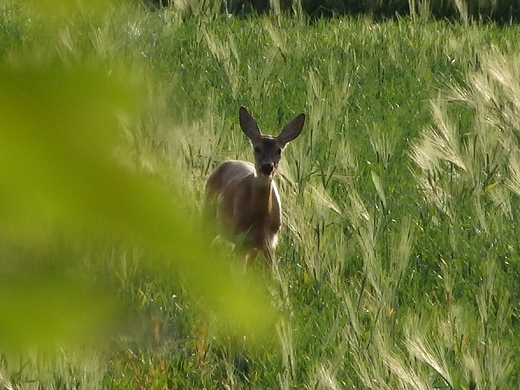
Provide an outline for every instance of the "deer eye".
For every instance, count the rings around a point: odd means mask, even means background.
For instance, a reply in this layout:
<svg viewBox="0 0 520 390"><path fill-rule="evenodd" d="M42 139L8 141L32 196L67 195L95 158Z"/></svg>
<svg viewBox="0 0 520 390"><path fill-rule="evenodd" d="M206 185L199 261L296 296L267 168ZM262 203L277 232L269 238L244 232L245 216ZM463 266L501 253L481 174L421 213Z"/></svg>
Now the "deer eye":
<svg viewBox="0 0 520 390"><path fill-rule="evenodd" d="M261 150L259 147L254 147L254 153L257 154L261 154L262 151Z"/></svg>

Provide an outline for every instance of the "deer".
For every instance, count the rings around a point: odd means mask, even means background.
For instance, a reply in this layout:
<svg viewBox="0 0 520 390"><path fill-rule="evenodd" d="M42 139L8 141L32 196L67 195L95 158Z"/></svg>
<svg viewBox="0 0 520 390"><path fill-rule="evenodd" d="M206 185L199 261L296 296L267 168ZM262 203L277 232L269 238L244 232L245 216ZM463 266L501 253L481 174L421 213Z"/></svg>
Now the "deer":
<svg viewBox="0 0 520 390"><path fill-rule="evenodd" d="M240 160L228 160L222 163L208 178L205 189L205 208L212 218L216 219L218 232L230 241L235 243L244 255L247 269L253 264L260 251L268 268L272 268L278 241L278 236L282 223L282 210L280 198L276 185L273 179L277 172L282 153L288 143L294 140L301 133L305 120L305 114L300 114L286 125L278 136L273 136L262 133L255 119L243 106L239 108L239 121L241 129L251 142L254 154L254 163Z"/></svg>

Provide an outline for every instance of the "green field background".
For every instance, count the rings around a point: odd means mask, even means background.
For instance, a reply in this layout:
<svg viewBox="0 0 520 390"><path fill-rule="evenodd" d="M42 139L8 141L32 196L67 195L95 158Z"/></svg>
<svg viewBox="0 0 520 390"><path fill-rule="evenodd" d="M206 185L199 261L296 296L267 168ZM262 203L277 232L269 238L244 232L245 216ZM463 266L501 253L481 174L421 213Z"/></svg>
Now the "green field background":
<svg viewBox="0 0 520 390"><path fill-rule="evenodd" d="M69 271L102 284L133 314L110 338L81 348L1 353L0 387L8 389L235 389L517 389L520 382L520 284L520 213L520 28L515 25L500 26L467 20L436 20L426 13L379 22L368 16L315 19L289 14L240 17L196 8L196 2L155 10L130 4L56 14L9 0L0 4L0 58L4 81L22 87L28 71L86 69L85 83L71 82L72 97L99 87L107 101L118 100L95 83L96 77L123 73L118 85L132 85L130 95L136 102L126 115L119 115L110 153L124 172L137 172L169 189L172 201L179 204L176 226L182 230L185 218L201 215L205 179L227 158L253 159L251 148L238 125L238 107L248 107L265 133L276 134L301 111L308 116L301 136L287 147L277 180L285 214L274 272L266 272L260 258L251 272L277 317L265 338L223 328L191 287L218 297L219 283L206 291L189 277L190 264L173 275L154 263L155 253L142 248L155 243L153 224L135 211L127 220L151 228L138 246L105 239L102 231L85 240L84 229L68 237L69 218L46 246L49 259L57 253ZM2 278L10 278L16 261L33 265L35 252L19 248L36 239L22 228L17 238L2 244ZM238 262L231 246L217 240L212 248L229 262ZM115 179L115 186L125 192L120 199L135 198L135 188ZM81 126L63 129L76 142L83 142ZM33 152L23 147L11 161L23 163ZM58 216L65 212L58 194L52 196ZM245 304L239 296L227 302L233 307ZM64 276L55 270L62 263L53 262L51 275ZM49 87L62 85L60 72ZM1 91L3 110L10 95ZM86 121L93 112L70 120ZM91 227L84 212L77 217ZM35 102L47 102L46 91ZM8 190L19 191L13 179ZM64 107L72 113L77 107L71 104ZM112 164L104 161L99 173ZM9 221L0 228L12 229Z"/></svg>

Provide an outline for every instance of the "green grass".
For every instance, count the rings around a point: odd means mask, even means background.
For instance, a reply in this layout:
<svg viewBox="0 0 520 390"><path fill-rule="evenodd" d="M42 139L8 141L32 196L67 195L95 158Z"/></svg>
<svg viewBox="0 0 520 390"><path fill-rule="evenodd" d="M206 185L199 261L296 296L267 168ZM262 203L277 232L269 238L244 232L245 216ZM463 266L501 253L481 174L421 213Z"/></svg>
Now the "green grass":
<svg viewBox="0 0 520 390"><path fill-rule="evenodd" d="M102 63L110 69L126 68L144 83L142 116L125 120L117 154L133 169L142 170L170 185L181 184L175 197L190 200L186 211L200 213L205 179L224 158L251 159L251 150L238 125L238 107L248 106L265 132L275 133L297 113L306 112L307 121L301 136L287 148L278 182L285 211L276 271L264 281L273 305L281 314L270 343L258 347L224 333L191 293L189 284L139 267L149 255L138 250L96 250L96 265L84 264L89 273L117 285L120 297L137 312L130 331L87 356L63 353L50 362L36 354L0 360L0 383L7 388L245 388L512 389L518 386L520 367L515 357L520 351L519 304L520 250L519 245L520 145L518 137L520 104L520 28L404 19L377 23L365 18L309 21L281 16L246 19L218 16L186 17L174 10L151 11L127 7L56 23L11 3L0 7L0 54L4 63Z"/></svg>

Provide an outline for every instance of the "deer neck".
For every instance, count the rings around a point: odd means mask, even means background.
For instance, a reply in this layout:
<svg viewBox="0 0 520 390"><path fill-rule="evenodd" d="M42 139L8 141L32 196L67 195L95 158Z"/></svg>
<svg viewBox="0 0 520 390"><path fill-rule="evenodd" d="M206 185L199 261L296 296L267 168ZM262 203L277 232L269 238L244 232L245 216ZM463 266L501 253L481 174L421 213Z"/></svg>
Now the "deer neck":
<svg viewBox="0 0 520 390"><path fill-rule="evenodd" d="M272 207L272 177L267 177L257 176L254 181L253 185L253 189L251 199L252 210L255 214L265 216L271 213Z"/></svg>

